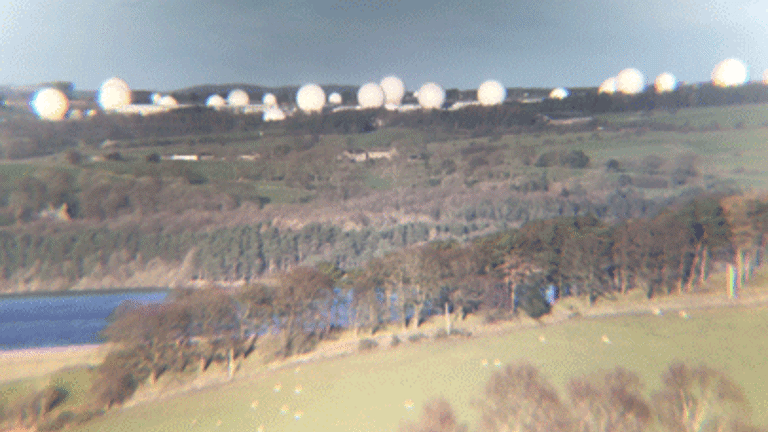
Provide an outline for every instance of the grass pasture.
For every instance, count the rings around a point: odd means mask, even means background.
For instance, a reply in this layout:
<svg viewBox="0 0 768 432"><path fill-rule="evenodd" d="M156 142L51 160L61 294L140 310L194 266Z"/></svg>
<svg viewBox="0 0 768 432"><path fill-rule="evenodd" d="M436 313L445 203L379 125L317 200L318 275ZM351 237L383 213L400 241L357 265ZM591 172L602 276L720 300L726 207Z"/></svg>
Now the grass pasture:
<svg viewBox="0 0 768 432"><path fill-rule="evenodd" d="M0 351L0 384L11 381L48 376L53 373L63 369L82 366L96 366L101 362L108 351L108 345L84 345L82 346L60 347L47 349L43 348L28 349L4 351Z"/></svg>
<svg viewBox="0 0 768 432"><path fill-rule="evenodd" d="M711 126L715 123L724 128L732 128L740 124L746 127L764 125L768 120L768 105L762 104L743 104L745 105L719 106L681 109L675 113L667 111L657 111L648 116L642 116L638 113L614 113L602 114L595 116L600 120L606 121L616 125L653 123L668 124L680 126L687 124L692 127L698 128Z"/></svg>
<svg viewBox="0 0 768 432"><path fill-rule="evenodd" d="M495 360L502 364L523 360L532 361L562 392L570 377L620 365L639 373L649 394L659 386L659 377L671 361L682 360L694 365L704 362L725 371L744 388L753 408L753 418L757 424L768 425L768 381L763 373L768 367L768 359L764 354L768 348L768 307L745 308L737 307L689 311L690 319L683 319L673 310L661 316L641 315L594 319L579 319L559 324L527 329L501 335L403 345L345 357L288 367L260 375L238 377L231 383L186 394L160 402L143 404L114 411L74 431L120 430L125 431L154 431L199 430L236 431L246 430L281 431L328 430L339 431L395 431L402 418L417 418L425 401L443 395L452 403L460 419L474 425L478 415L471 407L471 400L478 396L491 373L496 369ZM601 341L604 334L611 340L610 344ZM407 409L408 401L413 401L413 409Z"/></svg>

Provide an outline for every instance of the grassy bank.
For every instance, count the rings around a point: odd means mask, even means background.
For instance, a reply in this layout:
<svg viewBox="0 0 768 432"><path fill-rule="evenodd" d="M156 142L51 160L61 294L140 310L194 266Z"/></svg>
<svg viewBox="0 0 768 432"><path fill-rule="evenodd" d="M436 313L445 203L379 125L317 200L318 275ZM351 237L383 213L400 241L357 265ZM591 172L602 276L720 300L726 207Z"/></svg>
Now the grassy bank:
<svg viewBox="0 0 768 432"><path fill-rule="evenodd" d="M682 360L693 365L705 362L727 372L744 388L753 408L755 423L768 425L768 404L763 396L768 393L768 382L760 371L768 370L768 359L763 355L768 346L765 324L768 308L750 308L724 308L690 311L687 320L675 313L572 320L559 325L529 328L501 335L403 345L390 349L381 349L368 353L305 364L298 369L291 367L264 374L242 375L234 382L189 393L158 403L143 404L113 412L76 431L119 430L251 430L263 426L265 431L334 430L395 430L400 419L417 417L422 404L433 397L444 396L454 405L461 419L474 423L477 416L469 403L479 395L497 360L500 365L525 359L540 367L561 391L571 377L620 365L637 372L644 381L649 394L659 386L659 376L671 361ZM410 411L405 405L409 399L416 406ZM604 334L612 343L603 342Z"/></svg>

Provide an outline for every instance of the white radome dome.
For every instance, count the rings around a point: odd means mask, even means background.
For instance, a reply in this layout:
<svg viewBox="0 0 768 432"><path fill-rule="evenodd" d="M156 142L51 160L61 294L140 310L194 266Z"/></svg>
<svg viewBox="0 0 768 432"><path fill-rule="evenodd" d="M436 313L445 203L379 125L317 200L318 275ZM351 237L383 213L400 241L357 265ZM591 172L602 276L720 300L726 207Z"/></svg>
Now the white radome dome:
<svg viewBox="0 0 768 432"><path fill-rule="evenodd" d="M297 105L303 112L308 113L320 112L325 104L325 98L326 98L324 90L318 84L306 84L299 89L296 95L296 101Z"/></svg>
<svg viewBox="0 0 768 432"><path fill-rule="evenodd" d="M677 87L677 81L676 77L672 73L664 72L656 77L654 84L655 89L656 93L673 92Z"/></svg>
<svg viewBox="0 0 768 432"><path fill-rule="evenodd" d="M477 98L480 103L485 106L499 105L503 103L507 95L506 87L505 89L502 84L494 80L489 80L482 83L477 90Z"/></svg>
<svg viewBox="0 0 768 432"><path fill-rule="evenodd" d="M439 85L432 82L425 83L419 90L417 98L420 106L424 109L441 109L445 101L445 90Z"/></svg>
<svg viewBox="0 0 768 432"><path fill-rule="evenodd" d="M378 83L368 83L359 88L357 95L358 104L361 108L366 109L380 108L384 104L385 98L384 92Z"/></svg>
<svg viewBox="0 0 768 432"><path fill-rule="evenodd" d="M249 96L244 90L240 89L236 89L231 91L228 95L227 100L227 104L231 106L241 107L249 104L250 100Z"/></svg>
<svg viewBox="0 0 768 432"><path fill-rule="evenodd" d="M68 99L64 93L57 89L48 87L37 91L34 95L30 104L37 115L41 119L55 121L62 120L66 115L69 105Z"/></svg>
<svg viewBox="0 0 768 432"><path fill-rule="evenodd" d="M267 93L263 95L262 100L262 104L269 107L273 106L277 106L277 99L275 95L271 93Z"/></svg>
<svg viewBox="0 0 768 432"><path fill-rule="evenodd" d="M604 93L609 94L614 94L617 90L617 82L616 77L611 77L602 82L598 89L598 94Z"/></svg>
<svg viewBox="0 0 768 432"><path fill-rule="evenodd" d="M329 95L328 100L329 104L335 105L339 105L343 103L342 97L339 93L335 92Z"/></svg>
<svg viewBox="0 0 768 432"><path fill-rule="evenodd" d="M153 93L150 98L152 104L158 104L162 98L162 95L158 93Z"/></svg>
<svg viewBox="0 0 768 432"><path fill-rule="evenodd" d="M118 78L112 78L103 84L100 88L98 94L98 104L105 110L112 110L124 107L131 103L132 94L130 89L124 81Z"/></svg>
<svg viewBox="0 0 768 432"><path fill-rule="evenodd" d="M206 106L209 107L221 107L226 106L227 103L225 99L221 96L217 94L214 94L209 96L206 100Z"/></svg>
<svg viewBox="0 0 768 432"><path fill-rule="evenodd" d="M559 87L554 89L550 92L549 97L551 99L561 100L567 98L570 94L568 90L562 87Z"/></svg>
<svg viewBox="0 0 768 432"><path fill-rule="evenodd" d="M276 106L271 106L263 112L262 119L265 122L276 121L280 121L285 120L286 116L284 112L280 108Z"/></svg>
<svg viewBox="0 0 768 432"><path fill-rule="evenodd" d="M616 87L618 91L624 94L631 95L639 94L644 90L645 84L645 78L641 71L634 68L628 68L620 71L616 78Z"/></svg>
<svg viewBox="0 0 768 432"><path fill-rule="evenodd" d="M130 88L125 80L122 79L118 77L112 77L103 82L99 90L100 90L106 87L110 87L114 86L121 87L127 90L130 90Z"/></svg>
<svg viewBox="0 0 768 432"><path fill-rule="evenodd" d="M747 81L748 75L747 68L744 63L739 60L731 58L718 63L713 70L712 75L712 82L715 86L722 87L729 87L742 85Z"/></svg>
<svg viewBox="0 0 768 432"><path fill-rule="evenodd" d="M381 80L380 84L385 96L385 104L394 105L400 105L405 93L405 86L402 80L395 76L387 76Z"/></svg>
<svg viewBox="0 0 768 432"><path fill-rule="evenodd" d="M173 107L178 106L178 102L177 101L174 97L170 95L166 95L166 96L161 97L157 104L161 106L169 107Z"/></svg>

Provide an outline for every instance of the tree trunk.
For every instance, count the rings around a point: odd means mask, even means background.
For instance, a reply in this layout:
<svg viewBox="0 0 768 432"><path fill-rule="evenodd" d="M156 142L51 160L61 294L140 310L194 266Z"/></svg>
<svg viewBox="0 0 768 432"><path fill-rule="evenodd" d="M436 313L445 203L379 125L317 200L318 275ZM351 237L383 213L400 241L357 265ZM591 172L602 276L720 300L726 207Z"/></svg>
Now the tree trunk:
<svg viewBox="0 0 768 432"><path fill-rule="evenodd" d="M746 252L743 262L744 262L744 282L748 282L750 278L751 274L751 259L752 254L750 252Z"/></svg>
<svg viewBox="0 0 768 432"><path fill-rule="evenodd" d="M234 367L233 360L233 353L234 349L230 346L227 353L227 363L228 379L231 380L233 376L233 371Z"/></svg>
<svg viewBox="0 0 768 432"><path fill-rule="evenodd" d="M695 273L697 265L697 259L701 260L700 256L702 247L701 243L698 243L695 250L694 254L693 259L689 268L689 274L688 279L686 285L686 292L691 293L693 289L693 282L695 278Z"/></svg>
<svg viewBox="0 0 768 432"><path fill-rule="evenodd" d="M451 323L449 311L449 306L447 301L444 306L444 313L446 328L446 334L450 335L451 333Z"/></svg>
<svg viewBox="0 0 768 432"><path fill-rule="evenodd" d="M679 276L677 286L678 284L678 294L682 294L683 287L685 276L685 253L682 253L680 257L680 264L679 262L678 270Z"/></svg>
<svg viewBox="0 0 768 432"><path fill-rule="evenodd" d="M743 253L741 249L742 248L738 248L736 252L736 268L737 266L736 285L737 289L740 293L742 286L744 274L743 276Z"/></svg>
<svg viewBox="0 0 768 432"><path fill-rule="evenodd" d="M708 248L704 246L701 256L700 260L699 281L699 285L703 285L706 280L707 276L706 272L708 263Z"/></svg>
<svg viewBox="0 0 768 432"><path fill-rule="evenodd" d="M370 304L369 307L369 319L371 323L371 335L373 336L378 327L378 317L377 317L374 304ZM376 301L375 298L374 301Z"/></svg>
<svg viewBox="0 0 768 432"><path fill-rule="evenodd" d="M417 302L414 306L414 315L412 319L412 329L416 330L419 326L419 321L423 307L423 305L422 304Z"/></svg>

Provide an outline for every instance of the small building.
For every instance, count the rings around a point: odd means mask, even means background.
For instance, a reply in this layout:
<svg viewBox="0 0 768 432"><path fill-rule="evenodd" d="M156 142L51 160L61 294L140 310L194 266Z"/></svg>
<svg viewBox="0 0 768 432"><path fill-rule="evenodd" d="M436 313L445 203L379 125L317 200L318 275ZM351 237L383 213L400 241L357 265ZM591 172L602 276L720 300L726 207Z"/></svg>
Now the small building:
<svg viewBox="0 0 768 432"><path fill-rule="evenodd" d="M176 154L170 156L170 160L175 161L197 161L200 159L198 155L194 154L190 155Z"/></svg>

